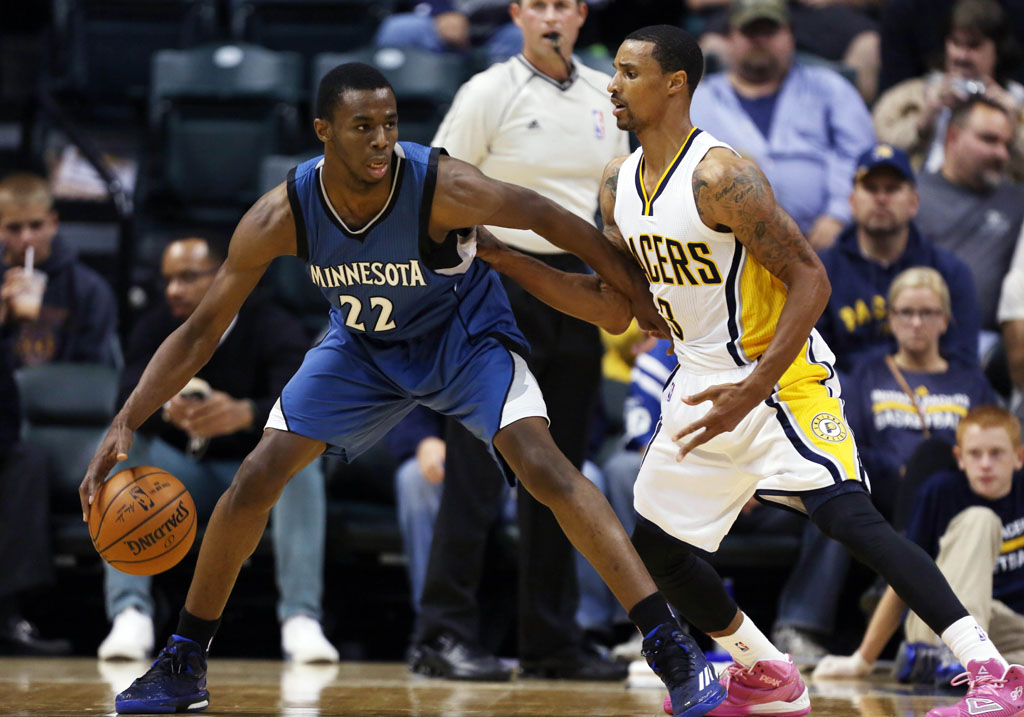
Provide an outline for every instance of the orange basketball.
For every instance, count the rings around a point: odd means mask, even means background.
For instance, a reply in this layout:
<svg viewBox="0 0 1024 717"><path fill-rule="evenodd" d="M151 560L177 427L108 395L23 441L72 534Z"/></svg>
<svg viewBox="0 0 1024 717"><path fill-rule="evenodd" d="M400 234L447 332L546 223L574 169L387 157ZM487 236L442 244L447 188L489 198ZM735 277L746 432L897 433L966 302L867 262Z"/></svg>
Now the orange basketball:
<svg viewBox="0 0 1024 717"><path fill-rule="evenodd" d="M153 575L169 569L179 562L190 549L196 534L197 518L193 499L183 484L171 474L153 466L138 466L123 470L106 481L95 496L89 514L89 531L94 547L103 559L122 572L134 575Z"/></svg>

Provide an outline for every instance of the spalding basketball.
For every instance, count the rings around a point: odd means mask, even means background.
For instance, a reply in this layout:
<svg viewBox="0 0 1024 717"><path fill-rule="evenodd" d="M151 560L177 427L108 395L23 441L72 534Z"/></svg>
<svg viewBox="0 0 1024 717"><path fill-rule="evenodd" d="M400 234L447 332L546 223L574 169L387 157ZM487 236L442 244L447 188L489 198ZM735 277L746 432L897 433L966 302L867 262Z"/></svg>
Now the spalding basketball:
<svg viewBox="0 0 1024 717"><path fill-rule="evenodd" d="M120 571L134 575L153 575L169 569L179 562L190 549L196 535L197 519L193 499L183 484L171 474L153 466L138 466L123 470L106 481L95 496L89 514L89 530L93 545L102 558Z"/></svg>

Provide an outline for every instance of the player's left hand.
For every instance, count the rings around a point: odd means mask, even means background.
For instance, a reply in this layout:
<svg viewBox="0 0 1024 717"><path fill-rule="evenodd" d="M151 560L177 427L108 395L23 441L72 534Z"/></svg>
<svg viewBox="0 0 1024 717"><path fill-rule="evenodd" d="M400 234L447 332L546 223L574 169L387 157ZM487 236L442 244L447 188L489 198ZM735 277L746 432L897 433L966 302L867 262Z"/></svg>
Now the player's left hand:
<svg viewBox="0 0 1024 717"><path fill-rule="evenodd" d="M252 402L236 399L221 391L213 391L207 399L191 401L180 426L191 435L203 438L211 438L235 433L251 426L254 419Z"/></svg>
<svg viewBox="0 0 1024 717"><path fill-rule="evenodd" d="M693 436L690 440L681 446L676 458L677 463L682 461L689 452L720 434L733 430L746 415L760 402L760 398L752 394L750 388L740 383L714 385L694 395L681 398L684 403L695 406L707 401L712 402L713 406L701 419L690 423L673 436L674 442L678 443L687 436Z"/></svg>

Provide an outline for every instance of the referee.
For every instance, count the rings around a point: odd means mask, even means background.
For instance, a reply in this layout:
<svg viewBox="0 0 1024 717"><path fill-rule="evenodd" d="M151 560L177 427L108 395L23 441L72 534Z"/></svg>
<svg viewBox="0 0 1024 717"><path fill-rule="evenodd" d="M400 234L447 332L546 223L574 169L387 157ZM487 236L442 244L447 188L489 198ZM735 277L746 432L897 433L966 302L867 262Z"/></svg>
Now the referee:
<svg viewBox="0 0 1024 717"><path fill-rule="evenodd" d="M600 180L607 161L629 153L627 134L617 129L606 89L610 77L573 60L572 49L589 10L583 0L513 0L508 12L523 34L523 52L476 75L460 89L433 142L494 178L531 188L587 220L594 221ZM483 445L454 421L447 421L445 480L423 591L416 644L410 654L410 667L415 671L454 679L509 680L511 671L479 646L480 618L477 601L487 535L502 510L503 478ZM518 638L521 675L573 679L614 680L625 678L625 668L587 652L575 618L579 597L573 551L551 512L518 486L517 515L520 534L518 604ZM597 328L551 309L512 282L502 278L518 324L533 348L529 364L545 396L553 437L560 450L580 469L586 454L589 422L599 395L602 349ZM491 227L491 231L504 242L563 271L585 272L589 269L575 256L562 252L534 232Z"/></svg>

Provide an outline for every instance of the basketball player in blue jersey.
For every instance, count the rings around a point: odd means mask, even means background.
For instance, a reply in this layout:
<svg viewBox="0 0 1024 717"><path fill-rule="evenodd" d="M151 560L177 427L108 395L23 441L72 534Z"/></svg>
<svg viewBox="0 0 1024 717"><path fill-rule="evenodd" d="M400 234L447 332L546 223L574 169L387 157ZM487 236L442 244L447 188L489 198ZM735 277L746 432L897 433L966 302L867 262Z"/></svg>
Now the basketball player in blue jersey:
<svg viewBox="0 0 1024 717"><path fill-rule="evenodd" d="M966 670L969 692L957 706L933 709L929 717L1024 714L1024 667L1008 664L958 600L927 553L893 531L871 503L851 432L846 425L830 350L813 328L831 292L824 268L792 219L777 204L767 181L758 167L689 122L689 104L704 65L696 40L675 26L653 26L629 34L615 57L616 73L608 87L619 128L635 131L642 145L633 155L610 162L600 196L607 237L628 251L647 276L653 301L670 326L679 366L663 388L661 422L648 447L635 485L634 504L640 517L631 539L660 589L682 617L714 638L735 660L720 678L729 695L709 715L804 715L811 711L807 690L789 656L778 651L731 599L714 569L692 551L695 546L713 553L750 496L804 512L828 535L844 544L857 558L881 574L903 600L948 645ZM626 299L590 283L583 283L511 250L481 230L477 255L553 306L589 322L626 304Z"/></svg>
<svg viewBox="0 0 1024 717"><path fill-rule="evenodd" d="M495 272L473 258L474 242L455 230L483 223L532 230L590 263L623 293L640 295L638 310L652 327L660 321L642 298L647 286L635 268L616 259L617 250L588 223L534 192L487 178L473 166L444 156L442 150L399 142L395 97L385 78L371 66L355 63L339 66L325 76L318 90L315 129L325 155L300 166L247 212L234 233L227 257L197 310L159 348L97 450L79 490L85 519L99 484L118 460L124 460L139 425L178 391L209 358L241 305L275 256L297 254L307 261L311 278L332 304L330 330L284 389L261 439L213 510L178 627L148 672L115 698L118 713L201 711L207 707L206 655L242 562L253 552L266 525L269 512L289 478L331 446L350 460L382 436L417 403L456 418L504 458L529 491L551 509L573 544L590 560L644 634L679 715L702 716L725 696L698 647L682 633L602 494L557 450L548 431L543 399L521 356L527 350Z"/></svg>

